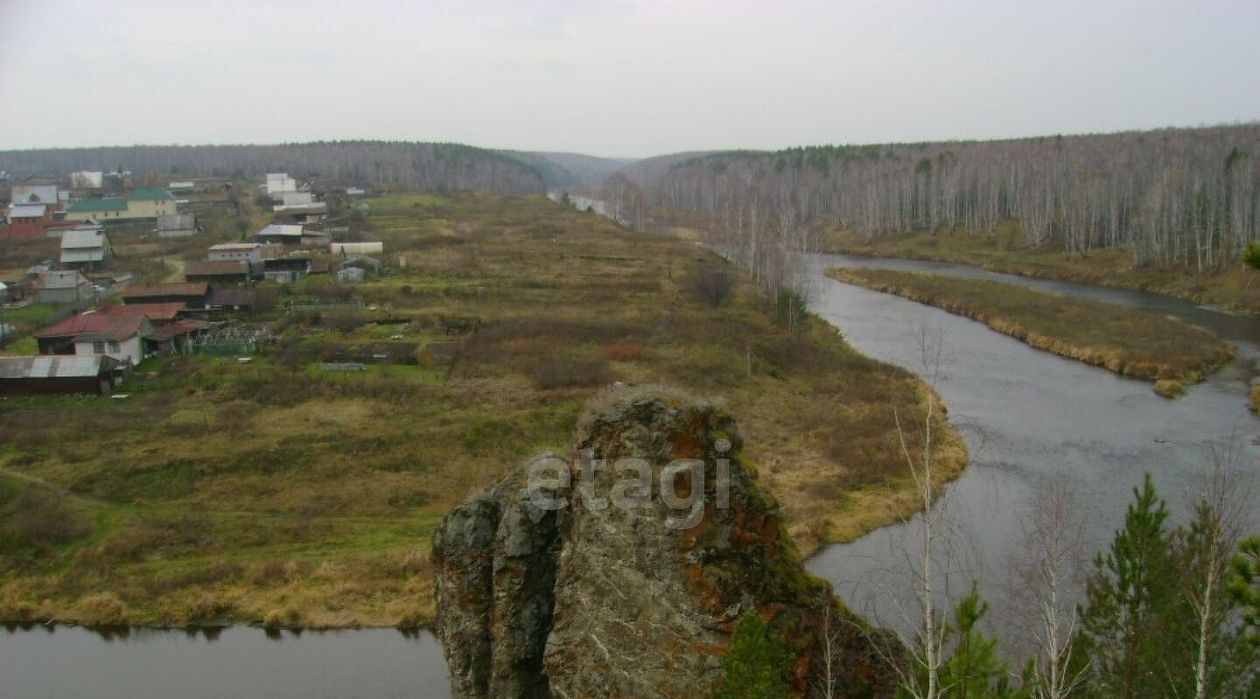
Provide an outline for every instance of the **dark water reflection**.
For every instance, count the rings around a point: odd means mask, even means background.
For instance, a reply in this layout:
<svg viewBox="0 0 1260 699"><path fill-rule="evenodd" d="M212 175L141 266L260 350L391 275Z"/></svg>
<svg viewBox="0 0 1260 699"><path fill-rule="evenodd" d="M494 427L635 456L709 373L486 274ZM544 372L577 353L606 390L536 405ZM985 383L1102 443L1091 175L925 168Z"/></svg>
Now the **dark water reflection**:
<svg viewBox="0 0 1260 699"><path fill-rule="evenodd" d="M0 633L0 696L17 698L122 697L136 698L289 697L305 699L320 697L450 697L445 664L437 640L428 632L406 634L390 629L320 632L292 632L264 633L261 629L238 627L180 630L128 629L91 630L76 626L10 626Z"/></svg>

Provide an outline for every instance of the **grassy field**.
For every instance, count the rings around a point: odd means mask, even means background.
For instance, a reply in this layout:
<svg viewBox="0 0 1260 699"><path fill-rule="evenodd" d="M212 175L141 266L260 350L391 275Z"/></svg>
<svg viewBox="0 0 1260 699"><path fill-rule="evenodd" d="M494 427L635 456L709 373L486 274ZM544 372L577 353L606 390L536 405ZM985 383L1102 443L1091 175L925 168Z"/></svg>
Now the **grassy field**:
<svg viewBox="0 0 1260 699"><path fill-rule="evenodd" d="M1260 282L1254 278L1260 273L1236 263L1223 270L1199 273L1177 268L1135 267L1125 249L1103 249L1076 256L1064 254L1057 245L1048 245L1037 251L1028 246L1020 229L1008 222L989 235L969 236L950 233L923 233L864 242L853 232L830 230L826 236L828 251L868 256L914 259L966 264L1000 272L1119 288L1143 290L1250 313L1260 313Z"/></svg>
<svg viewBox="0 0 1260 699"><path fill-rule="evenodd" d="M832 269L828 275L841 281L895 294L984 322L995 330L1014 337L1040 349L1105 368L1125 376L1157 381L1157 392L1171 398L1180 393L1180 383L1199 381L1232 357L1234 348L1208 331L1173 318L1102 303L1044 293L993 281L874 269Z"/></svg>
<svg viewBox="0 0 1260 699"><path fill-rule="evenodd" d="M363 312L281 316L277 311L250 321L270 327L277 340L247 363L204 356L149 360L132 375L127 399L47 397L0 400L0 619L175 624L234 621L313 627L426 624L433 617L428 546L435 523L448 509L541 449L567 449L582 405L613 381L671 383L725 403L739 420L750 455L784 505L791 533L806 553L826 541L851 538L913 507L894 423L921 414L929 393L912 375L858 355L818 320L793 335L737 273L730 300L716 308L691 289L700 269L734 271L715 256L679 238L631 233L596 215L567 210L540 197L506 198L406 194L372 199L365 237L384 241L392 273L353 287L315 278L276 291L277 297L361 298ZM418 364L375 365L362 372L329 371L318 363L348 349L382 341L419 344ZM967 457L955 434L938 451L941 478L956 476Z"/></svg>

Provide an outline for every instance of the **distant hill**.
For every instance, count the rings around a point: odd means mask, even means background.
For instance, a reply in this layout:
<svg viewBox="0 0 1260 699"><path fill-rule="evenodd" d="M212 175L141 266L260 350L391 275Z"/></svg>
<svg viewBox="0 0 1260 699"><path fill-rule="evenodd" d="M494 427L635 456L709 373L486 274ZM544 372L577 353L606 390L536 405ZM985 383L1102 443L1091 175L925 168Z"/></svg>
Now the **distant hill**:
<svg viewBox="0 0 1260 699"><path fill-rule="evenodd" d="M459 144L368 141L339 141L272 145L128 146L0 151L0 170L15 176L38 175L61 177L78 170L129 170L136 173L161 173L173 176L193 175L255 177L267 172L285 171L302 179L316 178L374 185L397 185L421 190L477 191L509 194L542 192L547 190L546 176L526 160L489 150Z"/></svg>
<svg viewBox="0 0 1260 699"><path fill-rule="evenodd" d="M549 190L563 189L581 185L597 185L620 169L637 162L633 159L605 158L573 153L547 152L535 152L500 150L499 153L529 164L541 173Z"/></svg>
<svg viewBox="0 0 1260 699"><path fill-rule="evenodd" d="M640 186L657 179L661 177L680 164L701 158L716 155L724 151L692 151L661 155L634 161L620 168L615 172L608 175L621 174ZM739 151L747 154L751 151Z"/></svg>

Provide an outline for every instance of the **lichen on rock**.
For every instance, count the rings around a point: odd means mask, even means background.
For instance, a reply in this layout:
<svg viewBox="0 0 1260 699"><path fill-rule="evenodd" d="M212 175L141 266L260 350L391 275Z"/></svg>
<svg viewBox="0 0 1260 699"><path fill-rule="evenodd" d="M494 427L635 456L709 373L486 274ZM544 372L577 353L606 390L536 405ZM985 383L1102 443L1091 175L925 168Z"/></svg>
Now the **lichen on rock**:
<svg viewBox="0 0 1260 699"><path fill-rule="evenodd" d="M703 697L713 690L736 618L749 610L761 615L791 647L796 659L790 671L793 686L802 693L816 674L828 608L840 637L842 696L882 696L892 693L891 674L877 660L875 644L887 638L841 608L826 582L807 573L785 532L777 502L758 486L756 471L742 459L742 441L732 417L721 408L668 388L620 388L595 401L579 424L572 455L541 455L446 516L433 541L438 616L436 629L446 652L454 694L459 697Z"/></svg>

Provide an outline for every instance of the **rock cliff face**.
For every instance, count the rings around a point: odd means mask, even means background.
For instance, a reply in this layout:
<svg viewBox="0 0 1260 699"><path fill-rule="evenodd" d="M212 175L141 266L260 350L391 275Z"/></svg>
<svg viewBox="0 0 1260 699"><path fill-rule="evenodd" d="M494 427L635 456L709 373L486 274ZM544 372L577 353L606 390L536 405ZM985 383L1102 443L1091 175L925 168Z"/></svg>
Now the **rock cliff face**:
<svg viewBox="0 0 1260 699"><path fill-rule="evenodd" d="M791 679L800 693L820 676L825 611L830 606L841 697L891 695L892 679L877 659L872 638L883 638L837 606L826 583L806 573L785 533L774 500L758 488L755 472L741 460L741 439L731 416L713 406L665 389L623 389L600 401L580 423L574 455L543 455L445 517L434 537L433 555L436 571L437 632L444 645L456 697L703 697L712 692L735 620L749 609L765 618L797 655Z"/></svg>

